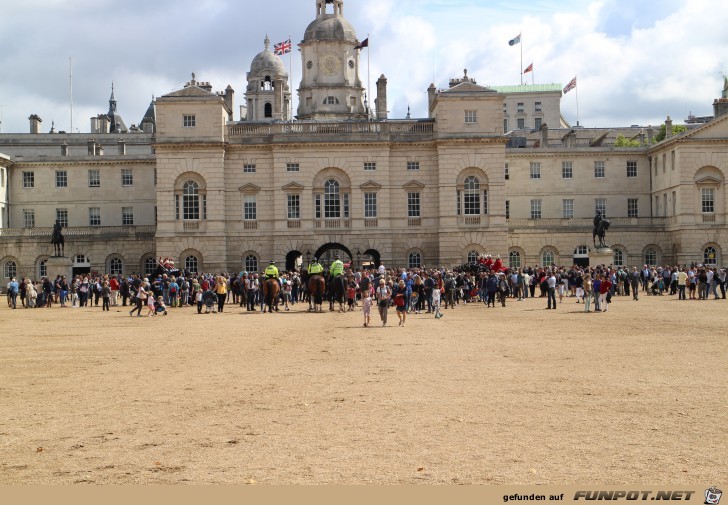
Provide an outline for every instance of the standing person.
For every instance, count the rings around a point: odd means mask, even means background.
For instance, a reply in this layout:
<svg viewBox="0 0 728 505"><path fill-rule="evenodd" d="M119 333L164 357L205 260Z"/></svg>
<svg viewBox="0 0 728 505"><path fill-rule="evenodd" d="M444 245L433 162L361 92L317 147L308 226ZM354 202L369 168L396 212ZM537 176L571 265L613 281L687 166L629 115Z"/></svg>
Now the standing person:
<svg viewBox="0 0 728 505"><path fill-rule="evenodd" d="M599 300L601 280L600 276L597 274L594 278L592 286L593 295L594 307L595 312L600 312L600 307Z"/></svg>
<svg viewBox="0 0 728 505"><path fill-rule="evenodd" d="M9 306L10 306L14 309L18 308L17 307L17 299L19 291L19 285L15 277L13 277L8 285Z"/></svg>
<svg viewBox="0 0 728 505"><path fill-rule="evenodd" d="M548 304L546 309L556 309L556 283L557 283L555 275L553 271L549 271L546 279L547 287L547 302Z"/></svg>
<svg viewBox="0 0 728 505"><path fill-rule="evenodd" d="M110 311L110 306L111 292L110 283L107 281L105 281L102 287L102 311Z"/></svg>
<svg viewBox="0 0 728 505"><path fill-rule="evenodd" d="M227 282L223 276L218 276L216 281L215 288L215 292L217 296L218 300L218 312L223 312L225 302L227 295Z"/></svg>
<svg viewBox="0 0 728 505"><path fill-rule="evenodd" d="M176 281L176 279L173 275L170 279L170 282L168 287L169 307L177 307L178 305L179 284Z"/></svg>
<svg viewBox="0 0 728 505"><path fill-rule="evenodd" d="M679 268L677 273L676 286L677 284L678 298L680 300L686 300L686 289L688 278L687 274L683 268Z"/></svg>
<svg viewBox="0 0 728 505"><path fill-rule="evenodd" d="M396 312L399 320L399 326L404 326L406 321L407 307L407 288L404 280L400 279L398 283L393 292L394 298L394 303L396 308Z"/></svg>
<svg viewBox="0 0 728 505"><path fill-rule="evenodd" d="M638 296L640 284L641 273L637 269L637 267L633 267L633 271L630 275L631 286L633 298L633 300L637 301L639 299Z"/></svg>
<svg viewBox="0 0 728 505"><path fill-rule="evenodd" d="M155 303L155 295L150 291L148 294L146 302L147 302L147 306L148 310L147 317L150 317L155 315L156 314ZM163 297L158 297L162 298L163 301Z"/></svg>
<svg viewBox="0 0 728 505"><path fill-rule="evenodd" d="M582 277L583 297L585 309L584 312L591 312L590 307L590 303L592 298L593 292L593 287L591 278L586 272Z"/></svg>
<svg viewBox="0 0 728 505"><path fill-rule="evenodd" d="M506 300L508 293L508 283L505 274L501 273L499 276L498 287L500 300L503 308L506 306Z"/></svg>
<svg viewBox="0 0 728 505"><path fill-rule="evenodd" d="M432 312L434 312L436 318L441 318L443 315L440 310L441 300L441 295L442 293L440 287L435 286L432 291Z"/></svg>
<svg viewBox="0 0 728 505"><path fill-rule="evenodd" d="M599 305L602 312L606 312L608 308L609 302L609 293L613 283L609 280L609 276L607 274L603 274L599 290Z"/></svg>
<svg viewBox="0 0 728 505"><path fill-rule="evenodd" d="M385 278L381 278L379 282L379 286L376 291L376 298L378 305L378 309L381 321L382 321L382 327L386 326L387 320L387 313L389 304L391 297L391 292L384 279Z"/></svg>
<svg viewBox="0 0 728 505"><path fill-rule="evenodd" d="M370 322L371 304L372 304L371 289L367 289L362 292L362 308L364 320L364 327L369 327Z"/></svg>
<svg viewBox="0 0 728 505"><path fill-rule="evenodd" d="M116 275L110 277L109 285L111 292L111 306L118 306L118 301L120 285Z"/></svg>

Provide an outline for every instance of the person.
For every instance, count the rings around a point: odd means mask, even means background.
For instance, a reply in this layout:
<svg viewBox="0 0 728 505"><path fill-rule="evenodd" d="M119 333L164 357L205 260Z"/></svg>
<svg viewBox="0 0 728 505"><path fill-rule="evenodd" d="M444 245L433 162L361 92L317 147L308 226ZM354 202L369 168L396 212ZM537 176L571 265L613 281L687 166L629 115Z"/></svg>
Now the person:
<svg viewBox="0 0 728 505"><path fill-rule="evenodd" d="M109 281L104 281L102 288L102 311L110 311L110 306L111 290ZM63 301L65 301L65 297L63 297Z"/></svg>
<svg viewBox="0 0 728 505"><path fill-rule="evenodd" d="M331 265L329 271L332 279L339 275L343 274L344 270L344 265L339 256L337 254L334 261Z"/></svg>
<svg viewBox="0 0 728 505"><path fill-rule="evenodd" d="M176 281L176 279L173 275L170 279L170 281L168 289L170 304L171 307L178 307L178 299L179 285Z"/></svg>
<svg viewBox="0 0 728 505"><path fill-rule="evenodd" d="M118 306L118 301L120 286L120 284L116 276L111 276L109 280L109 285L111 292L111 306Z"/></svg>
<svg viewBox="0 0 728 505"><path fill-rule="evenodd" d="M147 299L147 292L145 286L149 285L148 284L148 280L149 279L145 278L145 283L140 284L137 292L135 298L136 306L129 312L132 317L135 310L137 312L137 317L141 317L141 311L143 306Z"/></svg>
<svg viewBox="0 0 728 505"><path fill-rule="evenodd" d="M440 310L442 290L443 289L441 285L439 287L436 283L431 293L431 298L432 312L434 312L434 318L441 318L443 315Z"/></svg>
<svg viewBox="0 0 728 505"><path fill-rule="evenodd" d="M202 295L203 293L201 289L198 289L195 293L195 301L197 305L197 313L200 314L202 313L202 305L203 307Z"/></svg>
<svg viewBox="0 0 728 505"><path fill-rule="evenodd" d="M404 280L400 279L393 293L394 297L394 303L396 307L396 311L399 321L399 326L405 326L406 321L407 309L406 298L407 290L406 285Z"/></svg>
<svg viewBox="0 0 728 505"><path fill-rule="evenodd" d="M502 307L506 307L506 301L508 294L508 285L505 274L501 273L498 277L499 277L498 284L498 292Z"/></svg>
<svg viewBox="0 0 728 505"><path fill-rule="evenodd" d="M684 270L684 268L679 268L677 275L677 280L678 300L686 300L686 289L688 277L687 273Z"/></svg>
<svg viewBox="0 0 728 505"><path fill-rule="evenodd" d="M15 278L13 277L7 287L8 287L9 305L14 309L16 309L17 299L18 294L19 290L19 285Z"/></svg>
<svg viewBox="0 0 728 505"><path fill-rule="evenodd" d="M602 312L607 312L609 302L611 297L610 294L610 290L612 286L612 282L609 280L609 276L607 274L603 274L599 290L599 305Z"/></svg>
<svg viewBox="0 0 728 505"><path fill-rule="evenodd" d="M639 298L638 296L640 284L641 272L637 270L637 267L633 267L633 271L630 275L631 291L632 289L633 300L637 301Z"/></svg>
<svg viewBox="0 0 728 505"><path fill-rule="evenodd" d="M376 291L376 298L378 303L378 307L380 318L382 322L382 327L386 326L387 320L387 314L390 298L391 300L391 292L384 279L382 278L379 282L379 286Z"/></svg>
<svg viewBox="0 0 728 505"><path fill-rule="evenodd" d="M553 271L550 271L546 280L547 284L547 309L556 309L556 279L555 275Z"/></svg>
<svg viewBox="0 0 728 505"><path fill-rule="evenodd" d="M165 304L162 296L159 296L154 304L155 312L154 316L160 313L161 313L166 316L167 314L167 308Z"/></svg>
<svg viewBox="0 0 728 505"><path fill-rule="evenodd" d="M372 300L371 295L371 289L368 289L362 292L362 309L364 320L364 327L368 327L370 323L370 316Z"/></svg>
<svg viewBox="0 0 728 505"><path fill-rule="evenodd" d="M217 296L217 312L223 312L223 310L227 295L227 284L225 278L222 276L218 276L216 280L215 287L214 291ZM277 274L277 268L276 271Z"/></svg>
<svg viewBox="0 0 728 505"><path fill-rule="evenodd" d="M318 275L322 275L324 270L323 266L321 265L316 257L313 257L312 261L311 262L308 267L308 272L309 276Z"/></svg>
<svg viewBox="0 0 728 505"><path fill-rule="evenodd" d="M592 299L593 291L593 287L591 277L588 273L584 273L582 277L583 294L584 308L585 306L584 312L591 312L590 307L590 303Z"/></svg>
<svg viewBox="0 0 728 505"><path fill-rule="evenodd" d="M147 317L152 316L156 314L155 309L155 298L154 293L150 291L147 295L147 306L148 310Z"/></svg>
<svg viewBox="0 0 728 505"><path fill-rule="evenodd" d="M356 297L356 285L354 281L350 281L348 285L347 292L347 297L348 311L354 311L354 304Z"/></svg>

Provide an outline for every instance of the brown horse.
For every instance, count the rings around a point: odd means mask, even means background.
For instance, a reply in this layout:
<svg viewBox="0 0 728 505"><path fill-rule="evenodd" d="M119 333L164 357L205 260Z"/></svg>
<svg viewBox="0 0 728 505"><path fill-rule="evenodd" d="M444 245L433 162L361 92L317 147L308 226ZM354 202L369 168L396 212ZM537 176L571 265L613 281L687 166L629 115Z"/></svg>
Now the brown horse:
<svg viewBox="0 0 728 505"><path fill-rule="evenodd" d="M264 304L268 307L268 311L270 314L273 310L278 311L278 307L277 307L280 288L277 280L273 278L269 278L264 281L263 286L263 290ZM264 311L265 313L265 306Z"/></svg>
<svg viewBox="0 0 728 505"><path fill-rule="evenodd" d="M308 280L307 288L309 296L309 311L319 312L323 311L322 307L323 299L326 293L325 280L323 276L314 273Z"/></svg>

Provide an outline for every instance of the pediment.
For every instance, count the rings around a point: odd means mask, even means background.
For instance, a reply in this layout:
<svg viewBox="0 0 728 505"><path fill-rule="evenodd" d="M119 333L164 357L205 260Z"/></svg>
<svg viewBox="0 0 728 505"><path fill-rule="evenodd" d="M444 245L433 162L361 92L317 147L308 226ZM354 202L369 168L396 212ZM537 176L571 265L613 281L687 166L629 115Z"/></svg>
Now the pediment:
<svg viewBox="0 0 728 505"><path fill-rule="evenodd" d="M244 193L256 193L260 192L261 188L255 184L249 183L239 188L239 192Z"/></svg>
<svg viewBox="0 0 728 505"><path fill-rule="evenodd" d="M424 188L425 186L424 184L414 180L413 180L403 185L404 190L405 189L410 190L420 190Z"/></svg>
<svg viewBox="0 0 728 505"><path fill-rule="evenodd" d="M282 187L282 190L288 192L301 192L304 190L304 186L300 184L293 182Z"/></svg>
<svg viewBox="0 0 728 505"><path fill-rule="evenodd" d="M720 185L721 181L717 178L710 176L706 176L696 181L695 180L695 184L700 185Z"/></svg>
<svg viewBox="0 0 728 505"><path fill-rule="evenodd" d="M463 82L452 87L444 91L443 93L472 92L490 92L495 93L496 91L490 88L478 85L471 82Z"/></svg>
<svg viewBox="0 0 728 505"><path fill-rule="evenodd" d="M367 182L360 185L360 189L365 190L379 190L383 187L381 185L371 180Z"/></svg>

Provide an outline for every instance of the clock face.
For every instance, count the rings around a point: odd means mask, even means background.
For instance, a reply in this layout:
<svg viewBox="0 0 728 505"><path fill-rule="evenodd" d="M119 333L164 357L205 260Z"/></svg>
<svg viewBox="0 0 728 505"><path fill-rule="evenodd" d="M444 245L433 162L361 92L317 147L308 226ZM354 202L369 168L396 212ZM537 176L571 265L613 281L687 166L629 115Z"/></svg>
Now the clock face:
<svg viewBox="0 0 728 505"><path fill-rule="evenodd" d="M327 55L322 58L319 62L320 70L326 75L334 75L340 72L342 64L341 60L335 56L331 55Z"/></svg>
<svg viewBox="0 0 728 505"><path fill-rule="evenodd" d="M308 61L306 65L307 69L312 69L313 65L313 62L312 61Z"/></svg>
<svg viewBox="0 0 728 505"><path fill-rule="evenodd" d="M354 61L353 60L349 60L348 64L349 68L354 69L355 65Z"/></svg>

